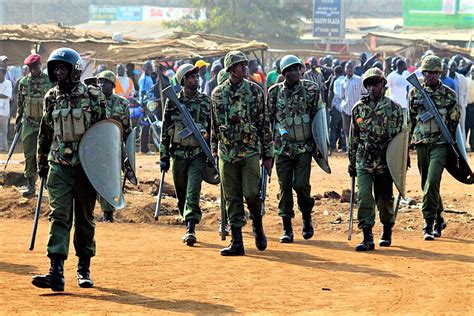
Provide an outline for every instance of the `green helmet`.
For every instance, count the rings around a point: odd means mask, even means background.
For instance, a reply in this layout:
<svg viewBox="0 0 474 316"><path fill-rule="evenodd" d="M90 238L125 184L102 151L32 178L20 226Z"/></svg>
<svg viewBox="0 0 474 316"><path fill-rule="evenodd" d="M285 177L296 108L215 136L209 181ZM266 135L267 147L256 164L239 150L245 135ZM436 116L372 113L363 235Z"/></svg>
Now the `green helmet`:
<svg viewBox="0 0 474 316"><path fill-rule="evenodd" d="M367 89L367 81L370 79L378 79L382 81L384 85L388 82L386 80L384 77L384 73L379 69L374 67L369 69L363 74L363 84Z"/></svg>
<svg viewBox="0 0 474 316"><path fill-rule="evenodd" d="M47 62L47 66L48 76L51 82L57 82L57 78L54 70L55 64L59 62L63 62L70 65L70 78L72 82L79 82L83 69L82 60L78 52L70 48L62 47L64 48L59 48L53 51L50 55Z"/></svg>
<svg viewBox="0 0 474 316"><path fill-rule="evenodd" d="M114 86L115 88L116 82L116 74L109 70L105 70L97 74L97 79L104 79L110 81Z"/></svg>
<svg viewBox="0 0 474 316"><path fill-rule="evenodd" d="M428 55L422 60L421 67L421 71L432 71L441 72L442 70L441 59L438 57L434 55Z"/></svg>
<svg viewBox="0 0 474 316"><path fill-rule="evenodd" d="M184 84L183 80L186 74L198 69L200 68L194 66L194 65L187 63L185 64L183 64L177 69L176 74L175 76L178 83L182 86L184 86Z"/></svg>
<svg viewBox="0 0 474 316"><path fill-rule="evenodd" d="M304 65L301 60L297 57L293 55L286 55L281 59L280 64L280 69L282 74L284 73L285 69L293 65L298 64L304 66Z"/></svg>
<svg viewBox="0 0 474 316"><path fill-rule="evenodd" d="M223 69L221 70L220 70L217 77L217 82L219 86L221 84L230 77L230 73L228 72L224 69Z"/></svg>
<svg viewBox="0 0 474 316"><path fill-rule="evenodd" d="M248 62L248 59L244 53L240 51L229 51L231 52L227 53L224 59L224 67L226 71L229 71L229 68L234 65L241 62Z"/></svg>

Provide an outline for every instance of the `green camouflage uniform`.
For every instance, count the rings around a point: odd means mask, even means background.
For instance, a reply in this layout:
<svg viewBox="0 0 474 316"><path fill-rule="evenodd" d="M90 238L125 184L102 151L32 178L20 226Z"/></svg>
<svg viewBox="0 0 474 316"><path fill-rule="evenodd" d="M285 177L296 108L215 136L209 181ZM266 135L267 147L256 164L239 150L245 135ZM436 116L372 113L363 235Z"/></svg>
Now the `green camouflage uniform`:
<svg viewBox="0 0 474 316"><path fill-rule="evenodd" d="M47 75L41 73L39 77L34 77L30 74L20 79L18 87L18 112L16 120L17 127L22 121L22 136L23 150L25 158L25 167L24 176L27 178L36 176L37 172L36 154L37 146L37 141L40 123L43 111L43 100L46 93L52 86Z"/></svg>
<svg viewBox="0 0 474 316"><path fill-rule="evenodd" d="M311 131L311 123L319 108L325 109L319 106L319 89L317 84L308 80L300 80L290 91L286 85L286 81L272 86L269 91L268 102L272 115L270 121L274 123L276 167L280 188L279 217L294 217L292 189L296 191L299 209L302 213L310 213L314 205L314 200L310 194L311 189L310 181L312 154L316 148Z"/></svg>
<svg viewBox="0 0 474 316"><path fill-rule="evenodd" d="M257 85L248 81L244 80L236 86L232 85L231 80L226 80L212 92L212 110L213 130L211 144L212 153L218 153L220 174L226 202L226 208L230 224L234 227L242 227L246 222L245 214L243 206L244 197L249 209L251 218L260 213L261 202L259 198L260 186L260 173L259 162L260 156L267 158L273 157L273 145L269 111L265 103L263 90Z"/></svg>
<svg viewBox="0 0 474 316"><path fill-rule="evenodd" d="M95 123L105 117L106 100L104 96L97 88L78 83L69 94L64 93L56 86L49 90L45 97L44 111L40 126L40 130L38 138L38 163L45 166L48 160L50 167L47 183L51 211L49 215L50 225L47 249L48 256L57 255L67 258L69 246L70 230L72 225L74 209L74 244L77 257L91 257L95 255L95 243L94 239L95 227L93 211L95 206L96 192L89 181L80 163L78 152L79 143L83 133Z"/></svg>
<svg viewBox="0 0 474 316"><path fill-rule="evenodd" d="M375 223L375 204L377 204L381 224L392 226L395 222L395 215L393 207L393 181L388 169L386 158L386 152L390 141L404 129L404 118L402 109L399 105L383 95L375 104L370 102L369 96L365 96L353 106L352 113L349 143L349 158L351 166L355 167L357 174L358 200L358 228L372 228Z"/></svg>
<svg viewBox="0 0 474 316"><path fill-rule="evenodd" d="M412 135L412 143L416 144L418 167L421 177L421 185L424 193L422 207L422 212L425 220L434 220L441 217L443 210L443 206L440 194L440 184L442 175L446 161L448 150L448 143L442 135L434 118L423 124L418 118L426 112L424 105L422 95L415 89L411 89L409 96L409 100ZM440 81L438 86L434 89L422 84L424 89L432 99L436 106L447 127L454 139L456 128L459 122L460 113L455 92L443 85Z"/></svg>
<svg viewBox="0 0 474 316"><path fill-rule="evenodd" d="M166 103L162 132L160 148L160 159L173 157L173 179L178 200L178 208L185 221L194 220L199 224L202 214L199 205L202 177L202 173L206 166L206 157L194 136L192 135L183 140L179 137L178 133L185 128L180 116L180 112L177 106L169 98ZM194 96L188 97L182 89L178 96L179 100L186 106L191 116L202 132L205 139L209 141L211 121L210 110L210 98L204 94L197 92Z"/></svg>
<svg viewBox="0 0 474 316"><path fill-rule="evenodd" d="M129 101L126 99L114 93L112 93L108 98L106 97L107 102L106 113L106 119L113 119L121 124L122 128L123 142L125 145L128 136L131 132L130 113L128 109ZM99 195L98 198L101 208L103 212L111 212L115 209L105 200Z"/></svg>

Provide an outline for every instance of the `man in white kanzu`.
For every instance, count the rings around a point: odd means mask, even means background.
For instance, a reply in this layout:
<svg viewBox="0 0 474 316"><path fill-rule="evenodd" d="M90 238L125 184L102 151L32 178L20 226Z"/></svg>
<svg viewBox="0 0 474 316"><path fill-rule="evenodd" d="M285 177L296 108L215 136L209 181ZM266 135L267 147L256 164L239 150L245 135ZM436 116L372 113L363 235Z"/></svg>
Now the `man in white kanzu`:
<svg viewBox="0 0 474 316"><path fill-rule="evenodd" d="M397 69L391 72L387 77L387 83L386 87L389 88L389 93L388 97L397 103L401 106L404 113L408 113L408 98L409 84L406 79L409 75L406 64L404 60L399 59L396 64Z"/></svg>
<svg viewBox="0 0 474 316"><path fill-rule="evenodd" d="M8 128L10 116L10 100L12 96L12 83L8 80L5 77L7 69L2 65L0 68L0 152L8 152L8 142L7 138Z"/></svg>

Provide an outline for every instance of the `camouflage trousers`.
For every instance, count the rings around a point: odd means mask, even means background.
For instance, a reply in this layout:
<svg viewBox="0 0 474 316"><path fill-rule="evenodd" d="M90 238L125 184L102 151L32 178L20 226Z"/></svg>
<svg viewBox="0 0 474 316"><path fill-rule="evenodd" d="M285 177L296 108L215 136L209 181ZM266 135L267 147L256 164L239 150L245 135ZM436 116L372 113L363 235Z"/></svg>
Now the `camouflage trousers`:
<svg viewBox="0 0 474 316"><path fill-rule="evenodd" d="M180 214L185 221L194 220L199 223L202 217L202 213L199 205L202 179L202 170L204 170L206 162L206 158L200 155L191 160L187 159L173 158L173 168L172 166L173 180L178 201L178 207Z"/></svg>
<svg viewBox="0 0 474 316"><path fill-rule="evenodd" d="M425 220L434 220L437 218L441 217L444 210L442 200L440 194L440 186L442 175L446 162L448 150L447 145L417 145L416 147L417 153L418 167L421 177L421 186L424 194L422 204L422 212Z"/></svg>
<svg viewBox="0 0 474 316"><path fill-rule="evenodd" d="M99 195L97 195L97 201L99 202L101 209L104 213L110 212L114 212L115 210L116 209L103 198Z"/></svg>
<svg viewBox="0 0 474 316"><path fill-rule="evenodd" d="M37 163L36 159L37 147L37 140L39 132L39 126L35 126L24 122L22 126L21 137L23 146L23 150L25 159L25 164L24 175L26 178L36 176L37 174Z"/></svg>
<svg viewBox="0 0 474 316"><path fill-rule="evenodd" d="M219 170L225 198L227 215L229 222L232 227L243 227L246 223L246 218L244 208L244 198L247 205L252 219L260 214L261 203L260 196L260 178L259 157L257 154L253 156L236 162L225 162L219 158Z"/></svg>
<svg viewBox="0 0 474 316"><path fill-rule="evenodd" d="M91 184L80 165L73 167L50 162L50 169L47 182L50 210L49 219L50 223L49 228L49 236L47 246L47 250L48 256L59 255L66 259L68 255L70 240L70 233L74 219L74 233L73 242L77 257L91 257L95 255L96 248L94 237L95 233L94 210L97 193Z"/></svg>
<svg viewBox="0 0 474 316"><path fill-rule="evenodd" d="M276 168L280 189L279 211L278 215L282 217L294 217L295 213L293 209L294 205L293 196L293 190L297 193L297 201L299 209L302 213L311 212L314 205L314 198L311 197L310 192L311 191L310 180L312 156L310 153L301 153L292 158L284 155L276 155Z"/></svg>
<svg viewBox="0 0 474 316"><path fill-rule="evenodd" d="M387 171L381 174L373 174L361 169L357 169L358 208L358 226L360 229L373 227L375 223L375 204L377 207L380 220L383 225L389 225L393 226L395 222L395 211L393 205L394 199L393 195L392 178L389 172Z"/></svg>

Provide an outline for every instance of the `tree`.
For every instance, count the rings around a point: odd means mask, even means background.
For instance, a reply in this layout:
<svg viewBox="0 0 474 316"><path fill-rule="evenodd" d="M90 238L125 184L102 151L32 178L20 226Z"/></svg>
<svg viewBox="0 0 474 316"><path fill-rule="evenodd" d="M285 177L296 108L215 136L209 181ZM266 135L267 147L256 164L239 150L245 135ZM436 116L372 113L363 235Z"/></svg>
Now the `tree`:
<svg viewBox="0 0 474 316"><path fill-rule="evenodd" d="M165 26L170 27L180 27L183 31L192 32L201 32L243 38L253 38L261 40L275 39L284 40L293 40L298 37L300 32L299 28L300 20L296 15L299 10L293 10L293 6L281 6L286 1L274 0L192 0L191 3L194 10L193 16L189 16L178 21L166 23ZM205 13L205 20L197 20L203 9Z"/></svg>

